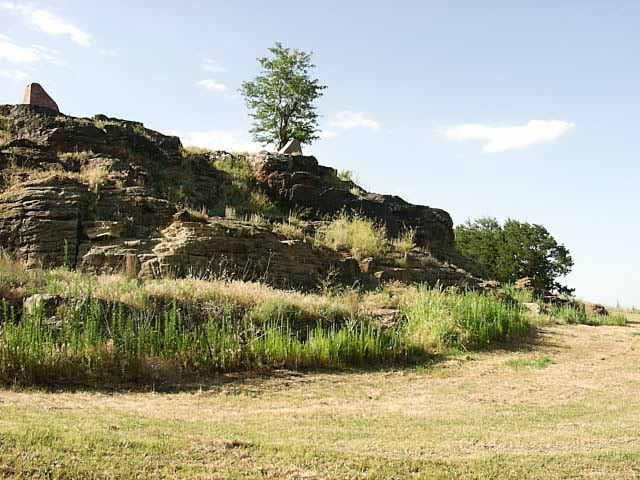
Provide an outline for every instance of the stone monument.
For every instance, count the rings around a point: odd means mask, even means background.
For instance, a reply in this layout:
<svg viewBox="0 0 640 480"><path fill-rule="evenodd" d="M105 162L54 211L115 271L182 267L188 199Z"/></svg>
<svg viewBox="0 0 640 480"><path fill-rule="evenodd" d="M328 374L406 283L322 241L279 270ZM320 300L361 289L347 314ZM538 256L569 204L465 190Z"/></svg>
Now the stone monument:
<svg viewBox="0 0 640 480"><path fill-rule="evenodd" d="M57 112L59 112L59 108L55 101L51 98L40 84L36 83L30 83L25 90L22 104L33 105L48 108Z"/></svg>
<svg viewBox="0 0 640 480"><path fill-rule="evenodd" d="M278 153L283 154L287 154L292 155L296 154L298 155L302 155L302 150L301 145L299 141L295 139L290 139L285 146L280 149Z"/></svg>

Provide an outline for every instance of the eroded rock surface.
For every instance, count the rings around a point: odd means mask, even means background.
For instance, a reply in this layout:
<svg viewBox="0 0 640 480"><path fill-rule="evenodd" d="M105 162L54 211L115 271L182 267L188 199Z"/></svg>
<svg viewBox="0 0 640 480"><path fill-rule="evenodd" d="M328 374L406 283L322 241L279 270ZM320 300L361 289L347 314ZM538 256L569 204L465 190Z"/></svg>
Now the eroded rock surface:
<svg viewBox="0 0 640 480"><path fill-rule="evenodd" d="M323 248L310 241L293 240L251 223L213 216L235 195L249 195L229 171L216 168L220 159L233 166L234 156L224 152L185 153L179 139L146 129L142 124L99 115L92 118L77 118L64 115L52 109L29 105L0 105L0 249L8 250L31 267L66 266L90 273L126 273L132 276L178 276L223 277L265 281L277 286L312 288L326 280L370 284L392 280L472 286L480 282L479 277L448 262L454 258L452 220L444 210L410 204L399 197L366 193L352 182L339 181L335 169L319 165L315 157L261 153L252 158L253 167L248 174L257 201L274 201L284 212L304 210L308 219L316 221L344 210L360 213L384 223L392 236L407 228L415 228L417 244L425 248L410 256L402 267L392 262L372 264L365 268L347 255Z"/></svg>
<svg viewBox="0 0 640 480"><path fill-rule="evenodd" d="M416 232L416 241L419 245L439 251L445 251L452 248L454 237L452 219L446 211L440 209L411 204L397 196L376 194L364 192L351 182L346 182L339 180L335 169L319 165L315 157L310 156L273 154L264 152L254 157L257 179L266 185L272 197L287 209L309 210L312 215L334 215L344 210L356 212L385 224L390 235L396 236L404 229L413 228Z"/></svg>

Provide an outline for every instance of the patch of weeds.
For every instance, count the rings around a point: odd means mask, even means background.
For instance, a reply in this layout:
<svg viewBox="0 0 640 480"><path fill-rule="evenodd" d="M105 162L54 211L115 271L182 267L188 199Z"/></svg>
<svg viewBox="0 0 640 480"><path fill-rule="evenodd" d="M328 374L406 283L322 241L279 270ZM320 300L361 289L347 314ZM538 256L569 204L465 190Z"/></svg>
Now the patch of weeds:
<svg viewBox="0 0 640 480"><path fill-rule="evenodd" d="M323 245L338 251L349 251L353 257L359 260L368 257L372 257L377 258L382 256L387 247L388 243L386 227L377 223L370 219L360 215L350 215L346 213L341 214L319 230L317 237L318 242Z"/></svg>
<svg viewBox="0 0 640 480"><path fill-rule="evenodd" d="M415 240L416 230L411 228L402 231L399 236L391 241L393 248L402 254L405 262L409 251L415 247Z"/></svg>
<svg viewBox="0 0 640 480"><path fill-rule="evenodd" d="M507 360L504 364L516 370L529 369L542 369L547 367L556 363L551 358L544 356L546 357L542 357L530 359L524 359L520 358Z"/></svg>
<svg viewBox="0 0 640 480"><path fill-rule="evenodd" d="M306 222L299 218L297 214L292 212L284 222L273 225L273 231L284 236L289 239L303 240L305 237L305 232Z"/></svg>

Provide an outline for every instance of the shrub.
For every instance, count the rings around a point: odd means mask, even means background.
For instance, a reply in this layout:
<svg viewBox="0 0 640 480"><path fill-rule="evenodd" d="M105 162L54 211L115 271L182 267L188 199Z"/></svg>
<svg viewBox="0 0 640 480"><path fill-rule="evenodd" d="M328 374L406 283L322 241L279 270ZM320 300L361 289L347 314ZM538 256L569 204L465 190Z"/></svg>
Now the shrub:
<svg viewBox="0 0 640 480"><path fill-rule="evenodd" d="M321 228L318 233L318 240L321 244L338 251L348 251L358 260L368 257L380 257L386 249L387 243L386 228L365 217L358 215L351 216L345 213L342 213L327 225Z"/></svg>

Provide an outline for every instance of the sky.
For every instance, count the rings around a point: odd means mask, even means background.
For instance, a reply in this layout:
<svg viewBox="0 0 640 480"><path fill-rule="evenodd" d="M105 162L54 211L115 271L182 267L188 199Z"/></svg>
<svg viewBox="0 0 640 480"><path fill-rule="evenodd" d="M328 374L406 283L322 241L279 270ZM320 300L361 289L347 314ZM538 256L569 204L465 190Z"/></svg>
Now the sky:
<svg viewBox="0 0 640 480"><path fill-rule="evenodd" d="M242 81L251 79L260 71L256 59L276 42L313 53L314 73L327 88L318 103L322 139L304 149L323 164L354 171L359 182L371 191L401 195L405 200L448 210L456 224L485 215L543 224L558 241L568 247L575 262L574 271L563 280L583 299L615 305L640 307L640 134L638 129L640 70L640 2L587 0L541 1L321 1L127 1L47 0L31 3L0 0L0 103L19 103L26 83L40 82L66 114L80 116L106 115L140 121L150 128L179 135L185 144L233 150L258 148L249 137L250 118L238 90Z"/></svg>

